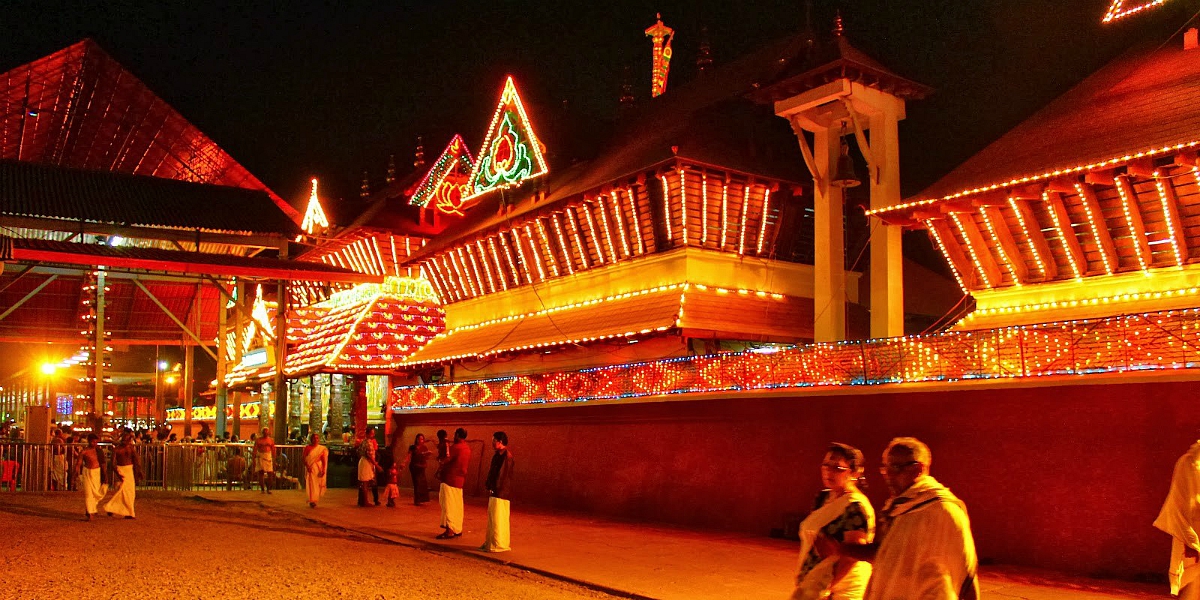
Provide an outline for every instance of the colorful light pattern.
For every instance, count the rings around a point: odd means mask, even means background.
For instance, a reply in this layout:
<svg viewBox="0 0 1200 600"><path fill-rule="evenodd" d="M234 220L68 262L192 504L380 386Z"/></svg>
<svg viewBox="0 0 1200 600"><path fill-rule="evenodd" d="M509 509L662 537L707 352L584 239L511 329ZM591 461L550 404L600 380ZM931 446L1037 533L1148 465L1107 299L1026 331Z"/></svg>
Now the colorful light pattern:
<svg viewBox="0 0 1200 600"><path fill-rule="evenodd" d="M1149 9L1158 7L1167 2L1169 0L1144 0L1140 2L1129 2L1126 0L1113 0L1101 22L1108 23L1143 11Z"/></svg>
<svg viewBox="0 0 1200 600"><path fill-rule="evenodd" d="M426 206L432 201L437 208L447 214L462 215L464 204L462 187L468 182L474 162L466 145L461 137L456 133L417 187L409 201L413 205Z"/></svg>
<svg viewBox="0 0 1200 600"><path fill-rule="evenodd" d="M674 30L664 25L661 19L661 15L657 15L657 22L645 30L645 35L652 38L652 97L657 97L666 91L670 62L673 52L671 46Z"/></svg>
<svg viewBox="0 0 1200 600"><path fill-rule="evenodd" d="M542 154L539 142L527 116L513 80L510 76L506 81L500 101L488 130L478 161L474 166L468 179L470 194L464 201L496 189L512 187L547 173L548 167Z"/></svg>
<svg viewBox="0 0 1200 600"><path fill-rule="evenodd" d="M1200 308L971 331L950 331L932 335L805 345L770 353L747 352L677 358L564 372L532 374L454 383L395 387L391 402L392 411L539 404L626 399L655 396L836 386L851 386L1023 378L1200 368Z"/></svg>
<svg viewBox="0 0 1200 600"><path fill-rule="evenodd" d="M311 235L318 230L323 230L329 227L329 222L322 208L317 195L318 180L314 177L311 181L311 193L301 227L305 232Z"/></svg>
<svg viewBox="0 0 1200 600"><path fill-rule="evenodd" d="M216 406L193 406L192 411L192 421L214 421L216 417ZM240 404L239 411L240 419L257 420L260 414L260 403L256 401ZM185 408L167 408L166 413L166 421L171 422L183 422L185 418ZM233 405L226 405L226 415L228 419L233 419ZM275 402L271 399L268 403L268 414L274 414L274 406Z"/></svg>

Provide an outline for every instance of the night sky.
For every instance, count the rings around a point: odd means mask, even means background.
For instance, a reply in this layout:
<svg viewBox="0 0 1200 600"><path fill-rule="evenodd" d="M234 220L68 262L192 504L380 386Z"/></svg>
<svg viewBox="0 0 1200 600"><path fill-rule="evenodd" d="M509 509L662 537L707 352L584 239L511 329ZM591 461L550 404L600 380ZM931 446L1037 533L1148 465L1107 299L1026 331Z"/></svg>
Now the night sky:
<svg viewBox="0 0 1200 600"><path fill-rule="evenodd" d="M122 0L99 3L10 2L0 9L0 69L8 70L90 36L163 98L282 196L302 207L310 175L323 178L323 196L355 198L363 169L381 181L389 154L395 154L401 175L410 168L417 135L425 136L427 154L436 155L452 133L461 132L473 147L480 143L506 73L515 75L528 104L559 107L563 101L584 118L613 119L624 67L632 67L636 96L648 100L650 43L643 33L659 11L676 32L671 84L695 77L694 61L701 27L706 25L717 65L771 40L800 30L805 22L804 0L761 0L751 2L617 0L603 3L505 2L345 3L354 7L264 3L180 3L172 8L149 8ZM1155 11L1103 27L1099 22L1110 0L843 0L814 0L815 29L828 30L835 8L843 12L850 41L899 73L937 88L934 97L909 105L909 119L901 125L904 193L914 194L1133 43L1167 38L1196 10L1193 2L1174 1Z"/></svg>

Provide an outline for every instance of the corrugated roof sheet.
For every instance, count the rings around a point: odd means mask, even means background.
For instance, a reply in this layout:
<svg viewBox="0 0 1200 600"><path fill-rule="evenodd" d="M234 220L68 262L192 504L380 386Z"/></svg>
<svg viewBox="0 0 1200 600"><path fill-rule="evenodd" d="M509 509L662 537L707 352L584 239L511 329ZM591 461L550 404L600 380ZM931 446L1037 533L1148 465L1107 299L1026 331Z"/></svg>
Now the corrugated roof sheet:
<svg viewBox="0 0 1200 600"><path fill-rule="evenodd" d="M279 210L265 191L98 171L91 171L0 159L0 214L18 217L35 217L131 226L164 227L215 232L271 233L291 236L299 232L298 226Z"/></svg>
<svg viewBox="0 0 1200 600"><path fill-rule="evenodd" d="M166 103L89 38L59 51L0 75L0 158L58 165L72 168L125 173L251 189L266 193L279 210L297 224L301 216L207 136Z"/></svg>
<svg viewBox="0 0 1200 600"><path fill-rule="evenodd" d="M1145 150L1167 147L1200 139L1200 50L1184 50L1177 39L1159 47L1135 49L1116 59L1055 100L910 200L936 199L970 189L1061 169L1100 162Z"/></svg>

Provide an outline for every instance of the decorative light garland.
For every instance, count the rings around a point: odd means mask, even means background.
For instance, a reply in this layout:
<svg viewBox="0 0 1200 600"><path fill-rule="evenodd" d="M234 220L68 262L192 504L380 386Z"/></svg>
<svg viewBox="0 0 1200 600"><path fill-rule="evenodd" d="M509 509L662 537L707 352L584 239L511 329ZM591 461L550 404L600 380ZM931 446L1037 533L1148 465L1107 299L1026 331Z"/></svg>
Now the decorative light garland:
<svg viewBox="0 0 1200 600"><path fill-rule="evenodd" d="M534 258L534 262L539 277L539 281L544 281L546 276L542 260L541 253L536 241L533 236L530 226L527 222L523 228L529 243L530 250ZM523 247L519 235L517 235L517 241L519 250ZM522 253L522 261L526 260ZM513 233L516 234L515 228Z"/></svg>
<svg viewBox="0 0 1200 600"><path fill-rule="evenodd" d="M478 283L480 295L488 293L488 289L484 285L484 280L481 274L478 263L474 254L472 245L468 243L464 246L467 259L470 263L471 269L475 279Z"/></svg>
<svg viewBox="0 0 1200 600"><path fill-rule="evenodd" d="M1186 261L1176 235L1178 220L1174 205L1163 180L1157 170L1154 173L1154 183L1156 187L1164 215L1165 222L1168 235L1177 266L1182 266Z"/></svg>
<svg viewBox="0 0 1200 600"><path fill-rule="evenodd" d="M390 408L394 411L614 400L681 394L703 394L829 386L869 386L889 384L991 380L1200 368L1196 355L1200 340L1200 309L1183 309L1130 315L968 331L951 331L928 335L790 346L771 353L750 351L639 362L571 371L530 374L441 384L395 387ZM1183 335L1162 335L1163 330L1180 331Z"/></svg>
<svg viewBox="0 0 1200 600"><path fill-rule="evenodd" d="M999 236L988 212L985 208L979 212L989 233L996 245L997 252L1008 269L1014 283L1019 287L1022 283L1018 276L1012 257L1010 258L1000 242Z"/></svg>
<svg viewBox="0 0 1200 600"><path fill-rule="evenodd" d="M304 217L302 221L301 228L307 233L311 235L318 229L327 229L329 226L329 222L322 208L317 195L317 191L318 181L316 177L311 180L311 193Z"/></svg>
<svg viewBox="0 0 1200 600"><path fill-rule="evenodd" d="M1142 3L1131 7L1126 7L1127 0L1113 0L1101 23L1108 23L1140 12L1149 9L1158 7L1169 0L1142 0Z"/></svg>
<svg viewBox="0 0 1200 600"><path fill-rule="evenodd" d="M569 275L574 273L574 269L573 260L570 247L567 243L562 230L559 213L554 213L551 217L557 239L565 260L564 265Z"/></svg>
<svg viewBox="0 0 1200 600"><path fill-rule="evenodd" d="M1088 220L1090 229L1099 254L1100 254L1105 272L1110 275L1114 273L1114 267L1111 263L1107 252L1104 251L1104 247L1101 241L1101 235L1100 226L1091 208L1091 204L1094 199L1087 196L1087 190L1079 183L1075 183L1074 186L1085 212L1085 215Z"/></svg>
<svg viewBox="0 0 1200 600"><path fill-rule="evenodd" d="M597 257L601 265L606 264L605 256L603 250L600 239L597 232L593 217L589 208L586 204L577 205L577 209L584 214L591 240L595 248Z"/></svg>
<svg viewBox="0 0 1200 600"><path fill-rule="evenodd" d="M494 279L491 267L488 260L486 251L483 246L482 239L477 239L475 243L478 252L480 264L481 263L488 282L488 287L491 293L495 293L497 289Z"/></svg>
<svg viewBox="0 0 1200 600"><path fill-rule="evenodd" d="M626 225L624 221L623 212L620 201L620 190L614 190L612 196L612 206L615 217L623 254L626 259L632 255L628 241Z"/></svg>
<svg viewBox="0 0 1200 600"><path fill-rule="evenodd" d="M496 275L501 283L502 290L507 290L508 288L507 278L495 243L496 236L488 237L488 244L489 250L496 268Z"/></svg>
<svg viewBox="0 0 1200 600"><path fill-rule="evenodd" d="M644 243L644 229L642 215L638 208L637 201L632 186L626 188L631 213L637 233L637 246L639 255L644 255L646 251Z"/></svg>
<svg viewBox="0 0 1200 600"><path fill-rule="evenodd" d="M954 262L951 258L947 248L936 228L931 224L931 220L926 220L927 229L931 234L946 260L957 283L964 294L969 293L962 277Z"/></svg>
<svg viewBox="0 0 1200 600"><path fill-rule="evenodd" d="M1067 237L1067 230L1064 228L1057 211L1052 208L1048 208L1047 211L1050 215L1054 228L1068 260L1067 261L1071 269L1075 279L1081 279L1082 273L1077 262L1073 257ZM1042 198L1043 202L1049 204L1051 191L1043 191ZM1074 235L1073 228L1069 234Z"/></svg>
<svg viewBox="0 0 1200 600"><path fill-rule="evenodd" d="M1068 175L1102 169L1141 158L1150 157L1200 146L1200 140L1194 141L1145 150L1088 164L1052 170L1035 175L1021 177L1002 182L965 190L938 198L918 200L866 211L868 217L928 205L972 195Z"/></svg>
<svg viewBox="0 0 1200 600"><path fill-rule="evenodd" d="M961 234L972 261L985 287L988 288L994 287L984 266L968 236L958 213L949 213L952 219Z"/></svg>
<svg viewBox="0 0 1200 600"><path fill-rule="evenodd" d="M767 219L769 212L769 200L771 191L769 187L764 186L763 205L759 233L757 242L756 255L762 255L766 235Z"/></svg>
<svg viewBox="0 0 1200 600"><path fill-rule="evenodd" d="M740 219L739 236L738 255L745 255L745 237L747 225L751 185L748 180L743 186L743 198L740 210Z"/></svg>
<svg viewBox="0 0 1200 600"><path fill-rule="evenodd" d="M584 243L575 212L571 207L567 207L565 211L572 234L577 246L581 264L581 268L585 269L590 266L590 257L588 252L588 248Z"/></svg>
<svg viewBox="0 0 1200 600"><path fill-rule="evenodd" d="M721 206L721 228L720 249L724 250L727 243L728 219L728 182L727 180L722 183Z"/></svg>
<svg viewBox="0 0 1200 600"><path fill-rule="evenodd" d="M1010 196L1007 200L1010 207L1016 216L1019 225L1026 239L1030 252L1033 256L1041 277L1045 278L1047 273L1046 266L1040 253L1035 245L1029 228L1022 212L1017 205L1017 200Z"/></svg>
<svg viewBox="0 0 1200 600"><path fill-rule="evenodd" d="M547 174L548 168L540 149L541 145L529 121L512 77L507 77L501 98L488 129L480 154L468 178L470 194L465 201L493 190L516 186L526 181Z"/></svg>
<svg viewBox="0 0 1200 600"><path fill-rule="evenodd" d="M702 222L701 233L701 245L707 244L708 238L708 195L707 174L707 170L702 170L701 175L702 179L701 186L702 208L701 215Z"/></svg>
<svg viewBox="0 0 1200 600"><path fill-rule="evenodd" d="M688 210L686 173L684 169L680 168L678 172L680 184L681 208L681 225L680 225L682 241L685 246L688 245L688 231L687 214Z"/></svg>
<svg viewBox="0 0 1200 600"><path fill-rule="evenodd" d="M671 207L669 189L669 184L665 173L660 178L662 189L664 212L664 219L666 230L668 245L673 245L674 238L671 220Z"/></svg>
<svg viewBox="0 0 1200 600"><path fill-rule="evenodd" d="M605 244L611 257L611 262L616 263L619 257L615 249L612 232L604 202L604 196L602 195L596 198L601 218L601 224L604 234Z"/></svg>
<svg viewBox="0 0 1200 600"><path fill-rule="evenodd" d="M539 242L538 250L545 250L549 260L549 265L551 269L552 276L557 277L560 275L557 258L552 248L542 219L538 218L535 222L537 227Z"/></svg>

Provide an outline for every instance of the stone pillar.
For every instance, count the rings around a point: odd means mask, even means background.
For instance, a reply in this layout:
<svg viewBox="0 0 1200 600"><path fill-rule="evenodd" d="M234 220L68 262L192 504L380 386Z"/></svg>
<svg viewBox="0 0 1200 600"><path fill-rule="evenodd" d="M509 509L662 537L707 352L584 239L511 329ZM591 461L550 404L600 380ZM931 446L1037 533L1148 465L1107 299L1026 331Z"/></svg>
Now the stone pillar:
<svg viewBox="0 0 1200 600"><path fill-rule="evenodd" d="M820 181L814 188L814 338L816 342L840 341L846 338L844 213L844 190L830 185L841 149L840 134L830 128L814 132L813 152L817 171L821 174Z"/></svg>
<svg viewBox="0 0 1200 600"><path fill-rule="evenodd" d="M330 436L340 441L343 430L345 426L343 418L345 399L345 376L341 374L332 374L330 377L330 392L329 421Z"/></svg>
<svg viewBox="0 0 1200 600"><path fill-rule="evenodd" d="M323 424L323 418L321 396L321 392L318 387L320 378L315 376L308 377L309 412L308 419L310 435L314 433L322 434Z"/></svg>
<svg viewBox="0 0 1200 600"><path fill-rule="evenodd" d="M258 431L254 433L261 433L261 430L267 428L269 424L271 415L271 409L270 402L273 397L273 384L270 382L264 382L260 388L259 399Z"/></svg>
<svg viewBox="0 0 1200 600"><path fill-rule="evenodd" d="M218 295L218 320L216 382L216 435L218 440L222 439L227 429L227 416L228 394L226 378L228 368L227 351L228 318L226 304L223 296ZM219 284L223 290L225 284Z"/></svg>
<svg viewBox="0 0 1200 600"><path fill-rule="evenodd" d="M898 337L904 335L904 303L902 230L900 226L884 223L876 217L870 217L871 236L870 241L870 298L871 322L870 333L872 338ZM872 173L870 195L871 209L877 209L898 204L901 200L899 167L898 112L902 107L884 105L882 112L870 118L870 145L876 173Z"/></svg>

